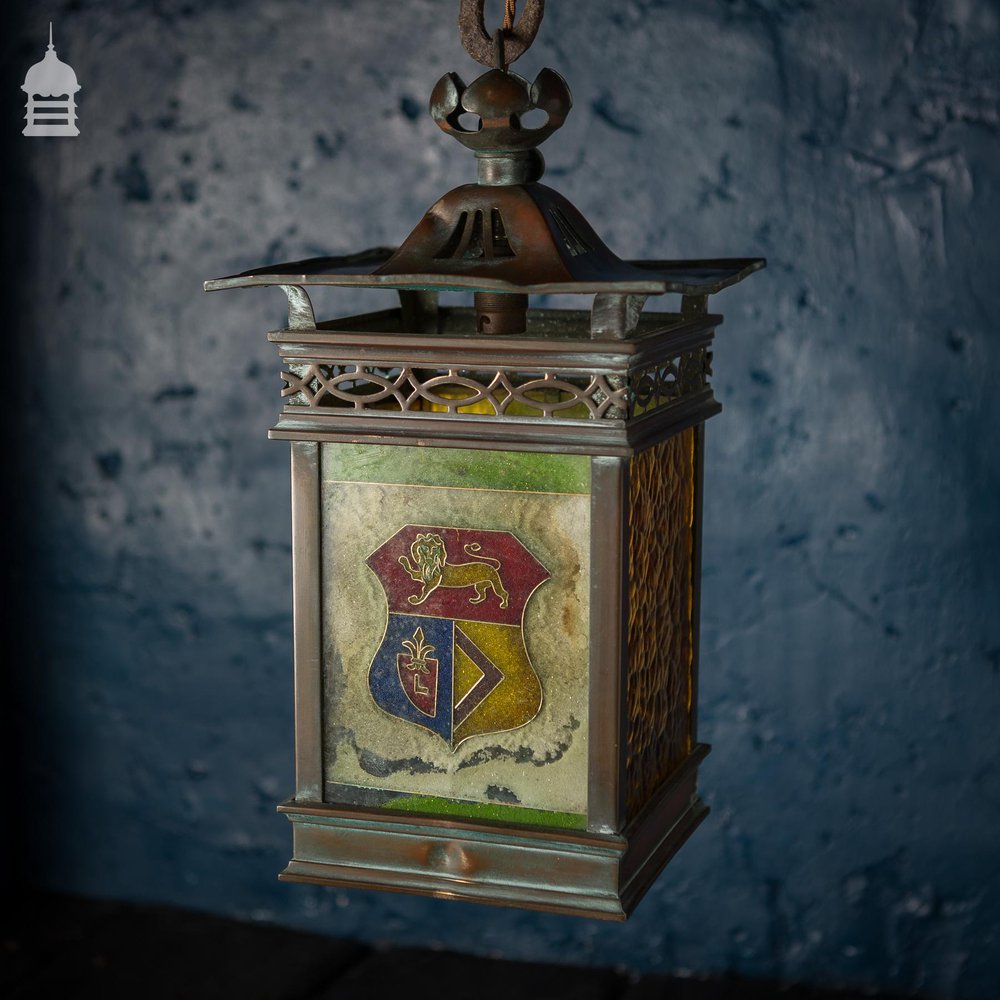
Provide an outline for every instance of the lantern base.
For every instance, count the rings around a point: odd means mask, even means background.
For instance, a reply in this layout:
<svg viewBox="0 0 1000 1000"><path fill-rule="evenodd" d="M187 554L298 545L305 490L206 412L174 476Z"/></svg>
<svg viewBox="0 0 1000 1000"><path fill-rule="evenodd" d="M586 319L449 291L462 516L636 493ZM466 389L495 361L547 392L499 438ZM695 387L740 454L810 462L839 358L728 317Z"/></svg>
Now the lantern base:
<svg viewBox="0 0 1000 1000"><path fill-rule="evenodd" d="M278 807L294 824L294 856L280 880L353 888L374 889L525 908L610 920L626 920L657 876L710 811L697 795L697 767L710 748L700 744L622 834L575 833L559 830L513 828L485 822L456 822L453 818L397 816L379 810L306 804L291 800Z"/></svg>

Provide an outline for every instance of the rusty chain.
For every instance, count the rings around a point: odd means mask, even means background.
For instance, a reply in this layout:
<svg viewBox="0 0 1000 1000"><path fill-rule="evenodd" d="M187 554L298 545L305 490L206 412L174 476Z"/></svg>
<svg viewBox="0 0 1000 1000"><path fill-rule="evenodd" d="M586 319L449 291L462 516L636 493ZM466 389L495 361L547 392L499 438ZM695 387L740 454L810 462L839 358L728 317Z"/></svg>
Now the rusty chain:
<svg viewBox="0 0 1000 1000"><path fill-rule="evenodd" d="M545 0L525 0L519 15L517 0L505 0L505 12L502 26L492 33L486 28L485 13L485 0L461 0L459 22L462 42L467 52L477 61L486 66L504 69L523 55L533 42L538 32L544 13Z"/></svg>
<svg viewBox="0 0 1000 1000"><path fill-rule="evenodd" d="M508 32L513 31L516 17L516 0L506 0L506 4L505 15L503 25L503 31Z"/></svg>

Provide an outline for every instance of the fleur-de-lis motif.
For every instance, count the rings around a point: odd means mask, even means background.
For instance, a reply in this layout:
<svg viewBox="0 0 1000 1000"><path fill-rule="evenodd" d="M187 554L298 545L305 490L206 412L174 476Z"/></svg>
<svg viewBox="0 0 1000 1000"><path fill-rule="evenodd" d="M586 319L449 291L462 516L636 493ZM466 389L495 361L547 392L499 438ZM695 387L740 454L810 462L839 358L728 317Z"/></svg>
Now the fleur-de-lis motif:
<svg viewBox="0 0 1000 1000"><path fill-rule="evenodd" d="M412 640L403 640L402 645L409 653L413 660L406 668L426 674L430 671L426 661L430 654L434 652L436 647L425 643L425 636L422 628L418 627L415 632Z"/></svg>

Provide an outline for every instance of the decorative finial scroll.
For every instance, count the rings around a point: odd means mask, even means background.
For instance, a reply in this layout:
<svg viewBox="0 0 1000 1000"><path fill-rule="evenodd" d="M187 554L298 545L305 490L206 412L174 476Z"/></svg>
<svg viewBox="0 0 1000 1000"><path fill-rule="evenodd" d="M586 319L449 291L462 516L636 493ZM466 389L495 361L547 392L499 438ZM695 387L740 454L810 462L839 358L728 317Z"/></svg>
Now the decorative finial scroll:
<svg viewBox="0 0 1000 1000"><path fill-rule="evenodd" d="M508 70L508 64L522 56L535 39L544 14L544 0L526 0L518 18L518 0L506 0L504 21L491 40L484 21L485 0L461 0L460 27L463 44L471 56L491 69L468 86L456 73L445 74L435 87L430 104L431 114L441 129L475 152L480 159L480 181L490 184L530 183L541 178L545 162L535 148L562 126L572 106L572 97L564 79L552 69L542 69L533 84ZM545 122L527 127L521 120L535 109L546 113ZM472 115L474 120L466 124L462 117Z"/></svg>
<svg viewBox="0 0 1000 1000"><path fill-rule="evenodd" d="M505 23L492 35L487 29L485 19L485 0L461 0L459 24L463 46L473 59L488 67L503 70L522 56L533 43L538 32L544 15L544 0L525 0L523 9L515 24L510 13L514 6L508 1Z"/></svg>
<svg viewBox="0 0 1000 1000"><path fill-rule="evenodd" d="M534 149L562 126L572 107L572 100L568 86L561 76L551 69L543 69L532 84L512 73L492 70L467 86L456 73L446 74L437 84L431 98L431 114L441 129L451 135L468 148L477 151L513 151ZM523 116L537 108L547 113L547 120L537 127L526 127L520 122ZM465 111L479 118L474 127L465 127L460 118Z"/></svg>

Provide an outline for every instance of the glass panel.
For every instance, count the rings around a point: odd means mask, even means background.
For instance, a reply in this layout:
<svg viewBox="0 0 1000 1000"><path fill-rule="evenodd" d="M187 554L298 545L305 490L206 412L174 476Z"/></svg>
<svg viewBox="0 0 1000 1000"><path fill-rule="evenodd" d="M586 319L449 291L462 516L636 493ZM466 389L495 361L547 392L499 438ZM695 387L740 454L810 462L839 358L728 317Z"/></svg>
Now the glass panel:
<svg viewBox="0 0 1000 1000"><path fill-rule="evenodd" d="M518 823L577 828L586 827L589 618L590 463L587 457L411 447L325 444L322 453L324 717L325 794L327 801Z"/></svg>
<svg viewBox="0 0 1000 1000"><path fill-rule="evenodd" d="M630 570L627 794L629 818L639 813L659 786L691 752L693 707L694 636L693 632L695 529L696 454L697 432L693 427L636 456L631 462L629 511L630 533L629 552Z"/></svg>

